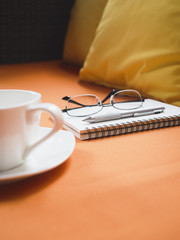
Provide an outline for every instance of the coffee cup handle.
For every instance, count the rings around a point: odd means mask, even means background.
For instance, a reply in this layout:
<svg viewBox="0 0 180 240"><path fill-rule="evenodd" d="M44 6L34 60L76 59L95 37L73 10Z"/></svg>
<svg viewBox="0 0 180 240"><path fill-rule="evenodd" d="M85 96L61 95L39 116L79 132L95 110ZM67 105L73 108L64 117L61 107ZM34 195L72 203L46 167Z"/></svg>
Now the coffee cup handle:
<svg viewBox="0 0 180 240"><path fill-rule="evenodd" d="M40 144L46 140L50 137L56 132L60 129L62 128L63 124L63 117L62 112L56 105L49 103L41 103L39 104L38 104L29 108L27 113L30 114L34 112L35 111L44 111L49 113L50 114L54 124L52 130L45 136L44 137L33 144L29 146L25 149L24 156L24 160L30 152Z"/></svg>

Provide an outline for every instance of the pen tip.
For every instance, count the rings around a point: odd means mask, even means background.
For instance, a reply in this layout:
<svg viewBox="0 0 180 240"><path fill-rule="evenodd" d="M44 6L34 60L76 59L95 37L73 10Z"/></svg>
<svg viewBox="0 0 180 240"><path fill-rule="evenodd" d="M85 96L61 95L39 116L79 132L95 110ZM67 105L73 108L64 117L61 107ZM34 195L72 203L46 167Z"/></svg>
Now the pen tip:
<svg viewBox="0 0 180 240"><path fill-rule="evenodd" d="M88 117L82 120L83 121L88 122L92 120L92 117Z"/></svg>
<svg viewBox="0 0 180 240"><path fill-rule="evenodd" d="M91 119L91 117L88 117L82 120L83 121L87 121Z"/></svg>

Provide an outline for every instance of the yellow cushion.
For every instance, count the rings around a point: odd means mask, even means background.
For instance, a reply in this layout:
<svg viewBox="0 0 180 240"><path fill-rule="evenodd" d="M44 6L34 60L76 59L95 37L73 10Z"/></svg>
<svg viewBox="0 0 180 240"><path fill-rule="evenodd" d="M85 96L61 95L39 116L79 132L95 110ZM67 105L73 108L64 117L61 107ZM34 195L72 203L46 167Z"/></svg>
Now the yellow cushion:
<svg viewBox="0 0 180 240"><path fill-rule="evenodd" d="M118 0L110 0L107 4L100 22L93 42L83 67L80 72L80 79L97 83L98 84L119 88L130 88L138 90L143 95L180 106L180 7L179 0L165 0L161 1L153 0L148 1L140 0L133 1L129 0L124 1Z"/></svg>
<svg viewBox="0 0 180 240"><path fill-rule="evenodd" d="M89 48L94 38L96 29L100 20L102 13L107 2L107 0L76 0L73 8L71 12L71 15L69 24L65 40L63 57L65 61L67 61L82 66L89 50Z"/></svg>

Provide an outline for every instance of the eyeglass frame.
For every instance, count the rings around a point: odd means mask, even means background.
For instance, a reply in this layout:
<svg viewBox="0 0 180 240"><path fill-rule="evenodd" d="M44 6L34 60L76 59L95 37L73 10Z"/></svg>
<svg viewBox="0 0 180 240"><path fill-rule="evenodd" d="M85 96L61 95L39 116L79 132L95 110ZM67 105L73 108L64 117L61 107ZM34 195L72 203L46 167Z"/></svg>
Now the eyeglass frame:
<svg viewBox="0 0 180 240"><path fill-rule="evenodd" d="M67 109L67 105L62 111L62 112L66 112L69 116L78 117L84 117L89 116L95 114L99 112L104 108L102 107L108 106L112 106L117 109L120 110L129 110L136 109L140 108L143 104L144 100L141 95L137 90L132 89L118 90L114 89L101 101L99 97L93 94L85 94L73 96L74 97L65 96L61 99L78 105L80 105L82 107L87 107L80 103L70 99L82 96L91 96L95 97L100 100L97 105L97 107L100 102L101 109L92 114L87 114L82 116L82 115L71 115L67 112L70 110L76 109L77 108L73 108ZM121 92L126 92L129 91L136 92L139 96L141 103L138 107L131 108L125 109L121 109L114 106L114 102L113 99L115 96L117 94ZM110 97L110 103L106 104L102 104L109 99ZM77 109L79 109L78 107Z"/></svg>

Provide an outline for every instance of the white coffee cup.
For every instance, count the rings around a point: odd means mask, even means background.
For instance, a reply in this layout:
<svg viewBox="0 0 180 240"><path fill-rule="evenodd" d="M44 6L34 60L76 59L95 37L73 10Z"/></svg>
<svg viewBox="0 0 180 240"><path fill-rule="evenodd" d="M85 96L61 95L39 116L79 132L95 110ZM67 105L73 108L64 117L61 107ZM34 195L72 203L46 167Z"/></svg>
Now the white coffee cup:
<svg viewBox="0 0 180 240"><path fill-rule="evenodd" d="M58 130L62 128L63 122L63 118L61 110L55 105L50 103L41 103L41 94L36 92L23 90L0 90L0 171L8 170L17 166L24 163L29 153L40 144L50 137ZM37 141L37 131L40 123L41 111L45 111L49 113L54 122L54 125L51 131L45 136L41 139Z"/></svg>

